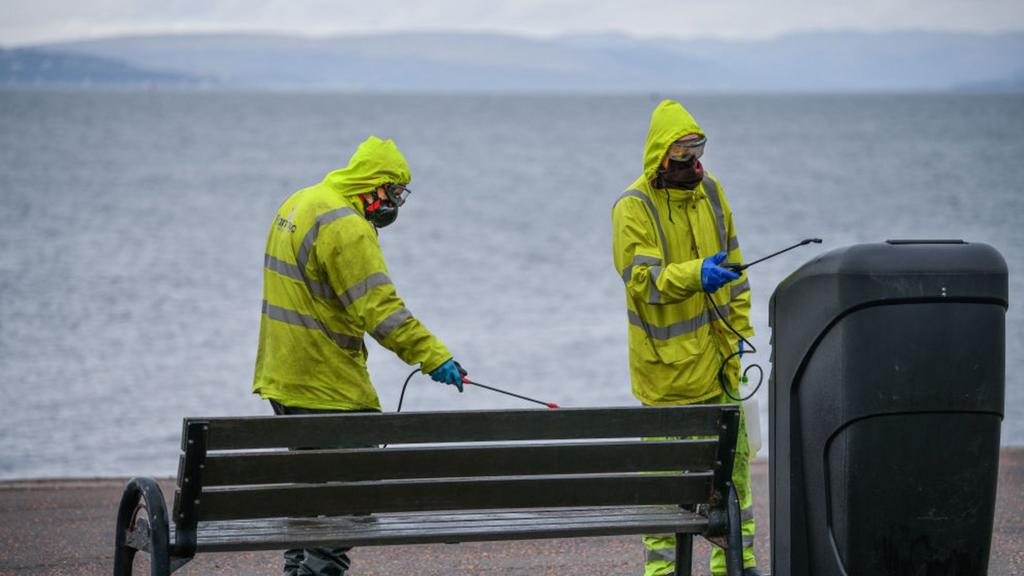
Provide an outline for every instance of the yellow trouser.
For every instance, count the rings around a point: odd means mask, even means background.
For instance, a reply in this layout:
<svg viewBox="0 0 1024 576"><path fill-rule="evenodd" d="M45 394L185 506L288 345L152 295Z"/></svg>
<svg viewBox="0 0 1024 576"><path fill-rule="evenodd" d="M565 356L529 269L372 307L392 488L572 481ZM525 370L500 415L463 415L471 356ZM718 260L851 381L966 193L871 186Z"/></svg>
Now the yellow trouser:
<svg viewBox="0 0 1024 576"><path fill-rule="evenodd" d="M737 491L740 505L742 522L741 527L743 546L743 562L744 568L757 566L753 548L755 529L749 467L750 454L746 429L746 419L741 406L741 414L732 479ZM644 535L643 540L645 551L645 576L660 576L673 575L675 568L675 535ZM715 576L726 574L725 550L717 546L713 546L710 562L711 571ZM723 393L719 397L706 401L707 404L737 404Z"/></svg>

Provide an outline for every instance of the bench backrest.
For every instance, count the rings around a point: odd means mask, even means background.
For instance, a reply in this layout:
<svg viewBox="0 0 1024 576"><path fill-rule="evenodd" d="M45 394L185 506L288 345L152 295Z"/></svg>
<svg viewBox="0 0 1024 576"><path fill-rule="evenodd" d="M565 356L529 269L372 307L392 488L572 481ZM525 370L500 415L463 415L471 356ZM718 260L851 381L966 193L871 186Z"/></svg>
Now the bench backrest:
<svg viewBox="0 0 1024 576"><path fill-rule="evenodd" d="M739 417L738 407L728 405L461 412L376 413L185 419L174 513L179 542L190 537L198 521L424 511L706 503L724 501L731 472Z"/></svg>

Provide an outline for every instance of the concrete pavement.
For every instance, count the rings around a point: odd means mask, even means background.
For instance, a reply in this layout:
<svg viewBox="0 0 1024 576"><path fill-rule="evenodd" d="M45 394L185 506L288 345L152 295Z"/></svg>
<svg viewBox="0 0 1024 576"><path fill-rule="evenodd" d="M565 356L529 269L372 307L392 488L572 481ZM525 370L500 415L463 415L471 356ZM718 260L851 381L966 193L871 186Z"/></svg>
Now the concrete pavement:
<svg viewBox="0 0 1024 576"><path fill-rule="evenodd" d="M0 481L0 575L35 576L39 575L102 576L111 574L116 512L124 479ZM560 575L614 576L642 574L643 552L638 536L577 539L381 547L354 549L352 576L432 575ZM993 576L1024 575L1024 447L1002 450L993 543L989 574ZM221 576L281 574L280 556L278 552L203 554L175 574L184 576L208 574ZM768 463L762 460L752 463L752 482L755 494L755 514L760 526L755 548L762 568L770 569L768 529ZM705 574L708 545L699 539L697 574ZM137 561L135 574L148 574L148 563ZM173 494L173 480L162 482L166 497Z"/></svg>

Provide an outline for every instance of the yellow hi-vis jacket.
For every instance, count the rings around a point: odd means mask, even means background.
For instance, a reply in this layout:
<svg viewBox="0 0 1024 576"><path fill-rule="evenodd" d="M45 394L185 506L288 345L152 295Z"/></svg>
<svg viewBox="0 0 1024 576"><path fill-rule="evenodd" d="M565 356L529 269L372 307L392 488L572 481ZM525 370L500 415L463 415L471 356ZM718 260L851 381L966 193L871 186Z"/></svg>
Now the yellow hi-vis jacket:
<svg viewBox="0 0 1024 576"><path fill-rule="evenodd" d="M644 153L644 172L615 203L612 214L614 263L625 284L628 321L630 370L633 395L646 405L698 403L721 395L717 375L721 360L736 350L738 339L716 316L701 286L702 259L727 250L728 262L741 263L742 259L731 211L721 187L709 172L695 190L659 189L653 186L660 165L671 143L690 133L704 134L691 115L679 103L665 100L654 110ZM749 321L750 289L746 274L712 294L716 307L742 335L748 338L754 335ZM732 387L737 387L739 360L733 359L726 371Z"/></svg>
<svg viewBox="0 0 1024 576"><path fill-rule="evenodd" d="M375 228L365 219L360 196L387 182L405 184L411 179L407 163L393 142L372 136L360 145L346 168L329 173L321 183L295 192L281 205L271 225L266 248L264 271L264 293L253 392L287 406L321 409L354 410L380 410L380 403L366 368L367 351L362 338L366 332L408 364L419 363L424 372L432 371L452 356L442 343L415 319L399 297L389 277Z"/></svg>

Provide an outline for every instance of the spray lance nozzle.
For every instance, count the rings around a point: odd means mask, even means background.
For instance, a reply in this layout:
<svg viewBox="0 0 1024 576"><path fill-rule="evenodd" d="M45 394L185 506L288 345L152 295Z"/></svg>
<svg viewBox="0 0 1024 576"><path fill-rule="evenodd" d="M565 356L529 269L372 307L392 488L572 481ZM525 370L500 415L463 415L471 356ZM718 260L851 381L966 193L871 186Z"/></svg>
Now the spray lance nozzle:
<svg viewBox="0 0 1024 576"><path fill-rule="evenodd" d="M545 406L551 409L558 409L561 407L556 403L550 402L546 402L521 395L497 388L481 384L468 379L466 370L462 368L460 364L456 361L455 363L460 373L463 383L475 386L527 401Z"/></svg>
<svg viewBox="0 0 1024 576"><path fill-rule="evenodd" d="M738 274L744 270L756 264L775 257L798 247L812 243L822 243L822 239L818 238L808 238L784 249L754 261L744 265L733 263L725 263L721 266Z"/></svg>
<svg viewBox="0 0 1024 576"><path fill-rule="evenodd" d="M481 388L513 397L533 403L542 405L552 409L558 409L561 407L557 404L552 402L546 402L521 395L497 388L478 383L468 379L465 375L461 381L465 384L476 386Z"/></svg>
<svg viewBox="0 0 1024 576"><path fill-rule="evenodd" d="M514 393L501 389L485 385L469 380L467 376L468 372L456 361L455 364L460 374L462 383L474 386L513 397L530 402L542 405L550 409L560 409L559 405L552 402L546 402ZM406 390L412 378L421 371L417 368L410 372L402 386L397 407L396 412L401 412ZM385 443L384 447L388 446Z"/></svg>

